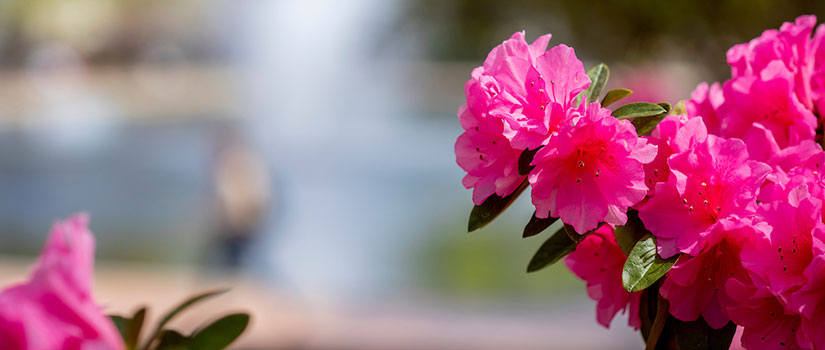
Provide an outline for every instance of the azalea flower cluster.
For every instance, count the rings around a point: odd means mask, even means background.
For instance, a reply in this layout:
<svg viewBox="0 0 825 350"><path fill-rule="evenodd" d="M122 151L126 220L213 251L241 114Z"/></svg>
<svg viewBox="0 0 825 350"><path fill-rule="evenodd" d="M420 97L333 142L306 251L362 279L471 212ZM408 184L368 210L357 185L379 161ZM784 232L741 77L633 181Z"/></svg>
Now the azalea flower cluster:
<svg viewBox="0 0 825 350"><path fill-rule="evenodd" d="M637 211L645 229L655 237L660 259L678 259L660 283L659 293L669 304L669 314L682 321L704 320L711 328L721 328L732 321L742 328L741 345L748 349L825 349L825 226L823 222L825 185L820 169L825 163L825 153L821 147L823 119L825 115L825 25L816 26L815 16L804 16L727 51L732 77L723 83L700 84L685 105L685 113L667 115L649 135L639 135L631 122L611 117L611 111L597 103L580 102L579 95L592 84L572 49L562 44L546 50L549 34L529 45L520 32L492 50L482 66L475 69L465 87L467 102L458 113L465 132L458 138L455 149L458 164L467 172L462 184L473 189L473 202L479 205L492 196L506 197L524 183L529 184L536 218L558 218L583 236L565 262L572 272L587 282L588 295L597 300L598 322L607 327L618 312L627 310L631 327L639 328L640 292L629 293L622 284L622 268L628 258L615 239L614 228L626 224L628 210ZM518 172L519 157L526 151L537 149L528 174Z"/></svg>

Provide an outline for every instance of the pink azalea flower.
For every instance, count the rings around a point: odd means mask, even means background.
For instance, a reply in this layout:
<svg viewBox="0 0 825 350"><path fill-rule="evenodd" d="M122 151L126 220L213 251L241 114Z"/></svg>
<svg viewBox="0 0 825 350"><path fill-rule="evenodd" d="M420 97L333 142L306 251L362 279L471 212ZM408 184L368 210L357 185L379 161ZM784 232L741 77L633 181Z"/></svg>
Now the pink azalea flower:
<svg viewBox="0 0 825 350"><path fill-rule="evenodd" d="M814 67L814 42L810 37L816 22L816 17L811 15L799 16L793 23L789 22L783 23L779 30L767 30L759 37L752 40L748 43L733 46L728 52L728 60L734 78L746 76L759 76L774 61L779 61L784 68L791 73L791 82L792 90L797 99L806 108L812 111L813 107L811 96L811 77Z"/></svg>
<svg viewBox="0 0 825 350"><path fill-rule="evenodd" d="M650 136L646 137L649 143L657 147L657 154L653 161L644 166L646 177L646 183L649 188L648 196L651 197L655 195L655 184L664 182L669 178L670 170L667 161L670 156L687 150L697 142L704 142L707 136L707 132L701 118L689 118L685 115L668 115L659 123L653 131Z"/></svg>
<svg viewBox="0 0 825 350"><path fill-rule="evenodd" d="M491 104L490 114L505 121L509 129L504 133L517 149L534 149L546 143L547 138L557 131L560 125L566 122L567 110L573 107L574 99L589 86L590 81L585 72L582 62L578 60L573 49L564 45L555 46L544 52L549 35L539 39L543 44L540 49L527 50L523 32L518 32L502 45L521 46L521 50L507 50L509 54L496 54L494 60L485 61L484 74L492 77L497 82Z"/></svg>
<svg viewBox="0 0 825 350"><path fill-rule="evenodd" d="M562 45L546 50L551 35L544 35L530 45L525 41L524 32L518 32L492 50L481 67L475 68L465 86L466 104L459 109L459 118L465 133L458 138L455 147L457 163L468 173L463 180L464 187L474 189L473 200L475 204L480 204L491 195L505 196L513 192L525 179L517 173L517 162L522 150L540 148L556 132L561 124L567 123L575 97L589 86L590 82L572 48Z"/></svg>
<svg viewBox="0 0 825 350"><path fill-rule="evenodd" d="M785 199L761 205L758 211L759 216L771 227L770 233L763 237L754 237L751 243L744 247L741 256L743 266L751 273L755 280L759 280L767 286L769 291L776 295L781 295L805 283L803 272L812 259L812 232L825 232L825 225L821 220L821 202L806 195L799 196L797 191L792 191Z"/></svg>
<svg viewBox="0 0 825 350"><path fill-rule="evenodd" d="M595 103L580 107L572 124L564 125L557 136L552 138L549 144L536 153L532 164L536 166L528 177L532 190L532 201L536 208L537 218L559 217L562 221L571 225L580 233L594 229L601 221L618 226L626 222L626 210L643 199L647 191L645 183L643 164L651 162L656 154L655 146L648 145L646 139L638 137L634 128L628 120L617 120L610 115L610 111Z"/></svg>
<svg viewBox="0 0 825 350"><path fill-rule="evenodd" d="M820 118L825 118L825 24L821 24L817 29L811 44L812 46L810 53L813 57L813 70L810 79L811 95L815 109Z"/></svg>
<svg viewBox="0 0 825 350"><path fill-rule="evenodd" d="M616 242L612 229L608 224L603 226L584 238L576 247L576 249L565 258L565 263L572 272L587 283L587 290L589 297L597 302L597 320L603 327L609 327L612 320L619 311L626 311L629 316L628 324L636 330L641 326L639 310L641 292L630 293L625 290L622 284L622 271L626 257Z"/></svg>
<svg viewBox="0 0 825 350"><path fill-rule="evenodd" d="M731 319L738 325L743 326L743 331L741 337L741 345L747 349L810 349L810 342L806 334L801 327L802 319L800 315L785 308L781 301L764 288L760 288L733 278L727 281L725 288L727 293L734 302L727 308L727 312Z"/></svg>
<svg viewBox="0 0 825 350"><path fill-rule="evenodd" d="M703 120L709 133L718 135L721 123L716 110L721 106L724 101L724 96L719 83L714 83L710 86L703 82L697 86L691 95L691 99L685 102L686 111L689 117L701 117Z"/></svg>
<svg viewBox="0 0 825 350"><path fill-rule="evenodd" d="M802 329L808 336L816 349L825 348L825 332L821 331L825 328L825 236L820 232L815 232L813 238L812 244L814 257L804 272L806 279L806 283L798 290L791 294L788 302L788 306L803 316L802 321Z"/></svg>
<svg viewBox="0 0 825 350"><path fill-rule="evenodd" d="M473 80L478 80L484 97L489 98L489 106L485 112L506 122L505 136L519 149L533 149L543 145L550 134L556 131L566 114L565 110L571 108L575 97L589 86L590 82L584 71L583 64L576 57L573 49L564 45L559 45L545 51L550 38L549 34L541 37L532 44L525 42L524 32L517 32L510 38L492 50L482 66L473 71ZM468 103L471 98L468 94Z"/></svg>
<svg viewBox="0 0 825 350"><path fill-rule="evenodd" d="M681 252L696 255L705 245L704 238L718 225L734 227L739 220L755 212L755 197L770 169L766 164L749 160L744 143L738 139L725 139L709 134L704 142L696 143L693 148L671 156L668 161L671 172L667 182L656 184L656 194L638 207L639 215L646 227L656 236L660 255L666 258Z"/></svg>
<svg viewBox="0 0 825 350"><path fill-rule="evenodd" d="M502 126L500 120L493 120L481 118L472 112L469 107L463 105L459 112L460 119L466 131L457 139L455 146L456 160L459 166L467 172L462 181L465 188L473 188L473 201L476 205L480 205L491 195L495 194L503 197L511 193L524 181L525 177L518 174L518 161L521 151L512 147L507 139L500 132Z"/></svg>
<svg viewBox="0 0 825 350"><path fill-rule="evenodd" d="M94 238L87 228L87 216L81 213L55 225L33 272L28 282L9 287L0 293L0 347L6 349L123 349L123 343L113 323L103 313L91 295L94 246Z"/></svg>
<svg viewBox="0 0 825 350"><path fill-rule="evenodd" d="M773 133L762 125L757 123L747 132L743 139L748 147L749 159L760 161L775 167L778 167L784 171L788 171L804 163L810 163L813 157L823 153L822 148L813 140L804 140L794 146L781 148L773 136Z"/></svg>
<svg viewBox="0 0 825 350"><path fill-rule="evenodd" d="M780 60L771 61L758 75L748 75L735 78L725 83L723 89L725 101L720 105L717 111L721 120L719 136L728 137L744 137L755 123L759 123L771 132L780 148L797 145L804 140L810 140L814 138L817 120L813 113L800 102L793 90L794 76Z"/></svg>
<svg viewBox="0 0 825 350"><path fill-rule="evenodd" d="M737 223L735 227L714 226L713 231L703 243L704 248L694 256L682 255L668 274L660 289L660 295L669 301L671 314L678 319L685 321L694 321L701 315L712 328L721 328L730 321L725 308L732 304L723 287L729 278L747 279L747 276L741 265L739 255L743 244L755 235L761 234L765 227L752 225L746 221ZM674 220L674 226L678 226L679 222Z"/></svg>

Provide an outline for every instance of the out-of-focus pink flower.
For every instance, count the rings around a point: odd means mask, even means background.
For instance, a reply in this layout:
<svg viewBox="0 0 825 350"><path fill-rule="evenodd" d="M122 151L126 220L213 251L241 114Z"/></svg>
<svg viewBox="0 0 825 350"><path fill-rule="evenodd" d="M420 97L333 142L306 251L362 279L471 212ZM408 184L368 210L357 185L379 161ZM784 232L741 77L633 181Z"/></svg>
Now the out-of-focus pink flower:
<svg viewBox="0 0 825 350"><path fill-rule="evenodd" d="M635 129L627 120L617 120L610 115L610 111L595 103L580 107L580 117L575 117L572 123L562 127L557 136L551 139L549 144L536 153L532 164L536 166L528 176L532 189L532 201L536 208L536 216L541 218L556 217L573 226L580 234L595 228L601 221L618 226L626 222L626 210L644 198L647 191L643 165L652 161L656 154L656 147L648 144L646 140L637 136Z"/></svg>
<svg viewBox="0 0 825 350"><path fill-rule="evenodd" d="M724 101L717 110L721 122L719 135L725 137L744 137L756 122L770 131L780 148L797 145L804 140L810 140L814 138L817 120L813 113L800 102L793 90L794 76L781 61L775 60L762 69L758 75L748 75L735 78L725 83L723 87Z"/></svg>
<svg viewBox="0 0 825 350"><path fill-rule="evenodd" d="M123 349L123 343L114 325L93 299L91 294L94 252L94 238L87 228L87 215L79 214L55 225L37 263L29 281L6 289L0 293L0 347L4 349Z"/></svg>
<svg viewBox="0 0 825 350"><path fill-rule="evenodd" d="M603 226L584 238L576 247L576 249L565 258L565 263L572 272L587 283L588 296L597 302L597 321L605 327L609 327L612 320L619 311L626 311L629 316L628 324L636 330L641 326L639 310L641 292L629 293L622 286L622 270L626 257L616 242L612 229L608 224Z"/></svg>
<svg viewBox="0 0 825 350"><path fill-rule="evenodd" d="M725 285L725 290L733 302L727 307L727 313L736 324L742 326L741 345L748 349L810 349L810 342L806 334L801 328L801 316L785 308L780 300L773 295L765 288L760 288L748 283L744 283L732 277Z"/></svg>
<svg viewBox="0 0 825 350"><path fill-rule="evenodd" d="M692 321L702 316L712 328L722 328L729 320L725 308L731 303L723 287L729 278L747 279L746 271L742 269L739 257L742 245L751 237L758 234L764 234L765 227L754 225L746 221L727 227L717 224L702 243L704 248L695 255L682 255L668 273L659 293L670 302L670 313L679 320ZM678 226L678 221L673 222Z"/></svg>
<svg viewBox="0 0 825 350"><path fill-rule="evenodd" d="M717 109L721 106L724 101L724 96L719 83L714 83L710 86L704 82L699 84L691 94L691 99L685 102L686 111L689 117L701 117L703 120L708 132L712 134L718 134L720 129L721 122L717 113Z"/></svg>
<svg viewBox="0 0 825 350"><path fill-rule="evenodd" d="M666 182L656 184L655 195L638 207L639 215L646 227L656 236L660 255L666 258L681 252L696 255L706 246L704 239L718 225L735 226L739 219L746 217L754 212L756 204L756 194L770 170L769 166L759 162L748 160L748 154L744 143L738 139L725 139L709 134L705 142L696 143L693 148L672 156L667 160L672 173Z"/></svg>

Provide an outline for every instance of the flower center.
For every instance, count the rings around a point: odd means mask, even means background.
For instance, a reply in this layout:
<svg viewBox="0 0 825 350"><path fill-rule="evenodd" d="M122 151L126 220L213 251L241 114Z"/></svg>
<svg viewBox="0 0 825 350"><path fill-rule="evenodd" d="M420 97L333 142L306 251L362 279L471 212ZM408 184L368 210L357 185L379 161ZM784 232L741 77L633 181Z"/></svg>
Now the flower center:
<svg viewBox="0 0 825 350"><path fill-rule="evenodd" d="M713 184L708 184L709 180L705 179L696 180L692 181L688 179L685 196L681 198L691 215L701 215L709 217L714 223L720 218L722 209L721 204L721 189L717 186Z"/></svg>

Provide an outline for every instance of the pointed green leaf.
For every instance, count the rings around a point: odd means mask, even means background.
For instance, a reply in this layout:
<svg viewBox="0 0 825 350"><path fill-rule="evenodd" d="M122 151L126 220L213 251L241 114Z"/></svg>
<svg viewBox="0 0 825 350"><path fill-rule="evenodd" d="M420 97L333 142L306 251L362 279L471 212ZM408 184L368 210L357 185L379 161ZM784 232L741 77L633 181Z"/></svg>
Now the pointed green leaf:
<svg viewBox="0 0 825 350"><path fill-rule="evenodd" d="M192 348L200 350L219 350L224 349L228 346L240 336L249 324L250 315L243 313L238 313L225 316L215 321L191 336L192 340Z"/></svg>
<svg viewBox="0 0 825 350"><path fill-rule="evenodd" d="M556 262L574 250L576 246L576 242L572 240L564 230L561 230L557 232L542 244L529 263L527 269L527 273L537 271Z"/></svg>
<svg viewBox="0 0 825 350"><path fill-rule="evenodd" d="M147 311L146 307L142 307L137 311L135 313L131 319L128 325L124 339L127 349L135 349L138 343L141 331Z"/></svg>
<svg viewBox="0 0 825 350"><path fill-rule="evenodd" d="M520 155L518 163L518 169L519 175L526 176L535 166L529 164L532 162L534 155L544 146L541 146L532 150L528 149L524 150Z"/></svg>
<svg viewBox="0 0 825 350"><path fill-rule="evenodd" d="M112 321L117 329L121 337L125 340L128 327L130 319L117 315L107 315Z"/></svg>
<svg viewBox="0 0 825 350"><path fill-rule="evenodd" d="M189 350L194 349L191 345L192 339L176 331L167 329L163 331L160 336L160 340L156 350Z"/></svg>
<svg viewBox="0 0 825 350"><path fill-rule="evenodd" d="M655 282L665 274L673 265L676 261L678 256L674 256L666 260L659 257L654 236L647 235L636 243L630 252L623 268L622 275L622 280L624 288L630 292L636 292L646 288Z"/></svg>
<svg viewBox="0 0 825 350"><path fill-rule="evenodd" d="M603 63L601 63L587 71L587 74L591 81L591 84L585 93L588 103L596 102L605 86L609 77L609 71L608 67Z"/></svg>
<svg viewBox="0 0 825 350"><path fill-rule="evenodd" d="M198 294L187 299L165 315L161 319L151 336L149 337L147 345L145 348L147 348L160 336L161 332L168 322L184 310L201 301L224 293L228 291L228 289L220 289L218 290L209 291Z"/></svg>
<svg viewBox="0 0 825 350"><path fill-rule="evenodd" d="M540 233L549 227L559 219L557 218L537 218L534 211L533 215L528 223L525 227L523 233L523 238L530 237L536 235Z"/></svg>
<svg viewBox="0 0 825 350"><path fill-rule="evenodd" d="M476 230L486 225L493 220L500 214L509 207L509 206L524 190L528 184L526 178L519 187L512 193L504 197L499 197L498 195L494 194L489 197L480 205L474 206L470 214L468 225L468 231L471 232Z"/></svg>
<svg viewBox="0 0 825 350"><path fill-rule="evenodd" d="M127 350L136 349L138 344L140 333L144 322L147 309L144 306L134 313L132 317L128 318L116 315L109 315L110 318L116 327L122 338Z"/></svg>
<svg viewBox="0 0 825 350"><path fill-rule="evenodd" d="M612 114L615 118L620 119L636 118L645 117L656 116L667 112L662 106L655 104L643 102L639 102L637 103L631 103L620 107L613 111Z"/></svg>
<svg viewBox="0 0 825 350"><path fill-rule="evenodd" d="M664 112L658 115L647 117L638 117L633 119L632 123L636 129L638 135L643 136L649 135L655 128L658 123L662 121L667 115L670 111L671 107L669 103L664 102L657 104L665 110Z"/></svg>
<svg viewBox="0 0 825 350"><path fill-rule="evenodd" d="M613 103L614 103L628 96L634 92L628 89L620 88L618 89L614 89L607 92L601 102L602 107L606 107Z"/></svg>

